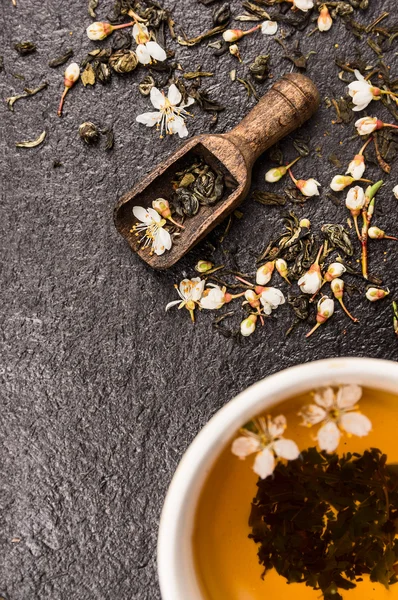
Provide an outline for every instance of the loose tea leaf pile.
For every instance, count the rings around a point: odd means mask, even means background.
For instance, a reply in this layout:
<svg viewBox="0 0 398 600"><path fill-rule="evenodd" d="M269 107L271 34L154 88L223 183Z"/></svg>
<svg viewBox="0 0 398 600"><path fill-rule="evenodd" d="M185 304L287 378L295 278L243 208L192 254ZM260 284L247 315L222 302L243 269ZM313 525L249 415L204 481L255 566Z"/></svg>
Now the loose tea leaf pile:
<svg viewBox="0 0 398 600"><path fill-rule="evenodd" d="M273 568L290 583L299 582L322 592L324 600L343 600L345 591L354 588L365 575L387 588L397 582L398 564L398 472L395 466L386 465L387 457L378 449L366 450L363 455L348 453L342 456L320 452L314 447L302 452L300 459L285 464L278 463L274 471L273 480L258 480L258 491L253 503L249 522L252 532L249 537L259 544L258 557L266 572Z"/></svg>

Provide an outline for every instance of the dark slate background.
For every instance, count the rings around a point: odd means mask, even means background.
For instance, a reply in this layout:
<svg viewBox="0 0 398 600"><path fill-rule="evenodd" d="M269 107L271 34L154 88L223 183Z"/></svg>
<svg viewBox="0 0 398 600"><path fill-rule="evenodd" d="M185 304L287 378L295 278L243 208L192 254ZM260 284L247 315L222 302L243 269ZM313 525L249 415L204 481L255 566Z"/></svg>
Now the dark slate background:
<svg viewBox="0 0 398 600"><path fill-rule="evenodd" d="M176 297L173 285L184 276L194 276L193 266L199 257L230 265L234 254L242 271L254 272L255 256L275 230L281 231L280 209L263 207L248 199L242 206L243 220L235 222L225 242L212 253L205 241L169 272L155 273L133 255L112 224L112 209L120 196L179 145L179 139L158 140L156 132L134 122L137 114L152 109L137 88L145 70L123 77L114 76L111 85L84 88L80 83L68 95L62 120L56 116L64 69L48 69L47 62L71 46L78 61L97 44L89 41L84 30L90 22L85 1L18 0L18 9L2 0L0 38L5 70L0 76L2 98L47 80L50 88L35 97L17 103L13 114L0 104L1 180L1 319L0 323L1 375L0 595L7 600L159 599L155 557L159 516L166 489L183 451L214 412L247 386L272 373L295 364L333 356L369 356L397 360L398 352L392 328L390 299L372 305L358 294L347 302L362 324L355 327L339 309L331 322L307 342L304 337L307 327L298 328L288 339L284 334L292 315L284 305L256 334L239 344L211 330L214 313L199 314L193 327L185 310L164 313L165 304ZM244 62L241 66L229 54L216 59L205 44L190 50L170 44L184 68L214 71L216 76L202 85L227 106L215 131L228 131L254 105L241 85L230 82L229 71L235 66L242 75L258 52L271 53L272 72L276 78L292 68L274 39L257 35L244 39L240 46ZM346 165L361 146L352 126L331 125L336 114L323 103L318 113L303 130L312 136L312 157L301 161L295 170L297 176L317 178L323 185L322 194L302 207L289 205L300 216L309 216L316 232L324 222L346 222L344 202L338 208L325 197L330 178L338 172L326 159L334 151ZM310 56L308 72L319 86L322 98L340 96L345 90L332 59L336 56L352 56L357 44L373 66L377 58L364 41L359 43L338 23L327 35L297 33L288 43L300 38L304 53L314 49L318 54ZM193 1L168 2L177 23L193 36L211 25L211 9ZM393 293L397 293L396 243L374 242L371 251L371 270L380 274ZM113 152L84 146L77 134L79 124L88 118L103 126L113 124L116 140ZM397 201L390 192L396 181L394 168L377 200L376 224L397 234ZM210 116L197 109L189 125L190 134L209 131ZM49 133L45 144L35 149L15 149L15 141L36 138L44 128ZM36 54L19 58L12 44L30 38L39 46ZM395 9L395 0L383 0L357 19L367 23L383 10ZM265 190L264 173L271 164L263 156L254 169L254 185ZM394 45L386 58L398 78L398 62ZM98 19L104 19L112 2L99 0ZM369 113L388 118L381 105L373 104ZM293 157L290 139L281 144L287 158ZM377 167L366 171L372 179L381 177ZM18 81L11 73L23 73L26 82ZM239 2L232 2L235 14L242 12ZM271 82L257 87L263 94ZM62 167L53 169L53 160L61 161Z"/></svg>

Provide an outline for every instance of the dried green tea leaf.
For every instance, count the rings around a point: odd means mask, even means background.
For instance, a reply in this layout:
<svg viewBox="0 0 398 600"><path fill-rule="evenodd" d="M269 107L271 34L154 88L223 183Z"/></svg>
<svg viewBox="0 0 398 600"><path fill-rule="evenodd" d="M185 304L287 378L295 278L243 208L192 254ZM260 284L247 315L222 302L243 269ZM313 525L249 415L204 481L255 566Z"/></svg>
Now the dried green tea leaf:
<svg viewBox="0 0 398 600"><path fill-rule="evenodd" d="M91 63L88 63L85 68L85 69L81 74L81 79L83 86L92 85L94 85L96 80L95 72Z"/></svg>
<svg viewBox="0 0 398 600"><path fill-rule="evenodd" d="M132 71L136 68L138 64L138 60L134 50L123 49L118 51L111 55L109 59L109 64L115 72L122 74L127 73Z"/></svg>
<svg viewBox="0 0 398 600"><path fill-rule="evenodd" d="M268 79L269 75L269 61L270 55L260 55L255 58L253 63L249 67L250 73L253 78L257 81L261 83Z"/></svg>
<svg viewBox="0 0 398 600"><path fill-rule="evenodd" d="M149 95L151 90L155 85L155 81L153 77L147 74L141 82L138 87L140 92L143 96L147 96Z"/></svg>
<svg viewBox="0 0 398 600"><path fill-rule="evenodd" d="M6 98L6 101L9 109L12 111L14 110L14 106L15 102L21 99L29 97L34 95L47 88L48 85L47 82L42 83L38 88L34 89L25 88L23 93L19 94L18 95Z"/></svg>
<svg viewBox="0 0 398 600"><path fill-rule="evenodd" d="M199 43L203 40L223 32L227 27L227 23L217 26L193 38L184 38L178 35L177 41L180 45L187 46L193 46Z"/></svg>
<svg viewBox="0 0 398 600"><path fill-rule="evenodd" d="M225 3L222 5L214 9L212 17L214 26L218 26L226 24L230 21L231 17L231 11L229 3Z"/></svg>
<svg viewBox="0 0 398 600"><path fill-rule="evenodd" d="M112 128L108 128L102 132L106 137L105 149L106 151L110 151L114 146L114 133Z"/></svg>
<svg viewBox="0 0 398 600"><path fill-rule="evenodd" d="M252 194L253 199L257 202L264 205L273 206L283 206L287 203L285 197L279 194L257 190L254 190Z"/></svg>
<svg viewBox="0 0 398 600"><path fill-rule="evenodd" d="M37 139L32 141L27 141L19 142L15 143L16 147L25 148L31 148L39 146L44 140L46 137L46 131L43 131Z"/></svg>
<svg viewBox="0 0 398 600"><path fill-rule="evenodd" d="M95 19L96 18L96 14L95 11L98 6L99 0L89 0L88 5L88 12L91 17Z"/></svg>
<svg viewBox="0 0 398 600"><path fill-rule="evenodd" d="M183 74L183 78L188 80L203 77L213 77L215 73L200 71L195 71L193 72L187 72Z"/></svg>
<svg viewBox="0 0 398 600"><path fill-rule="evenodd" d="M72 58L74 54L73 49L68 49L64 54L60 56L53 59L48 63L49 67L54 68L61 66L67 62Z"/></svg>
<svg viewBox="0 0 398 600"><path fill-rule="evenodd" d="M253 95L256 100L257 100L258 102L259 98L255 89L252 83L246 79L237 77L236 80L244 86L246 90L249 99L252 95Z"/></svg>
<svg viewBox="0 0 398 600"><path fill-rule="evenodd" d="M89 145L97 143L99 139L99 131L95 124L91 122L85 122L80 125L79 130L79 134L81 138L85 143Z"/></svg>
<svg viewBox="0 0 398 600"><path fill-rule="evenodd" d="M343 252L348 256L352 256L354 252L353 246L350 238L348 233L345 229L343 225L335 224L324 224L321 229L330 244L331 248L335 249L339 249Z"/></svg>
<svg viewBox="0 0 398 600"><path fill-rule="evenodd" d="M15 44L14 47L17 52L22 56L25 56L32 53L36 51L37 47L36 46L33 42L29 41L23 41L25 42L20 42Z"/></svg>
<svg viewBox="0 0 398 600"><path fill-rule="evenodd" d="M0 74L4 69L4 60L3 56L0 56Z"/></svg>
<svg viewBox="0 0 398 600"><path fill-rule="evenodd" d="M396 582L395 566L398 559L398 546L395 541L397 533L398 493L398 476L396 470L388 468L386 456L379 449L373 448L362 453L347 453L340 456L335 453L320 452L314 447L301 452L300 458L285 464L279 463L274 471L272 480L260 479L257 484L258 490L253 502L249 522L252 531L249 536L258 545L258 558L265 571L274 569L290 583L300 583L321 592L324 600L343 600L339 591L353 589L364 575L370 575L370 579L387 587Z"/></svg>

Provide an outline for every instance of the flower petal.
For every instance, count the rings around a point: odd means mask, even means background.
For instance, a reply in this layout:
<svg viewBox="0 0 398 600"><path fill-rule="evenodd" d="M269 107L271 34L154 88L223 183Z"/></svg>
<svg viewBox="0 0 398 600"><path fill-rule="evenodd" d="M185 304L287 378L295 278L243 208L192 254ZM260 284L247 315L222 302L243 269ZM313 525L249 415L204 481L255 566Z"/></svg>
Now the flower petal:
<svg viewBox="0 0 398 600"><path fill-rule="evenodd" d="M186 102L181 104L180 107L181 108L185 108L195 103L195 99L192 97L188 96L187 100Z"/></svg>
<svg viewBox="0 0 398 600"><path fill-rule="evenodd" d="M167 311L172 307L178 304L180 304L181 300L175 300L177 301L172 301L167 304L165 308L166 312Z"/></svg>
<svg viewBox="0 0 398 600"><path fill-rule="evenodd" d="M153 247L155 252L155 254L159 255L163 254L166 250L170 250L172 245L172 241L170 233L162 227L160 227L155 235L153 243Z"/></svg>
<svg viewBox="0 0 398 600"><path fill-rule="evenodd" d="M151 219L157 223L159 223L162 219L161 215L155 210L152 208L148 208L147 211L151 218Z"/></svg>
<svg viewBox="0 0 398 600"><path fill-rule="evenodd" d="M271 437L274 438L280 437L284 432L286 428L287 424L286 423L286 419L284 415L280 415L272 419L268 418L267 430Z"/></svg>
<svg viewBox="0 0 398 600"><path fill-rule="evenodd" d="M339 388L336 399L337 406L340 408L349 408L353 406L361 399L362 395L362 388L357 385L346 385Z"/></svg>
<svg viewBox="0 0 398 600"><path fill-rule="evenodd" d="M356 412L349 412L341 416L340 421L341 426L347 433L355 435L361 437L368 435L372 428L371 422L366 416Z"/></svg>
<svg viewBox="0 0 398 600"><path fill-rule="evenodd" d="M197 301L199 301L202 296L204 290L205 284L205 280L201 280L200 278L193 278L191 282L195 282L193 285L191 292L191 296L192 300Z"/></svg>
<svg viewBox="0 0 398 600"><path fill-rule="evenodd" d="M156 60L162 62L166 60L167 56L165 51L157 42L151 41L146 42L146 47L151 57Z"/></svg>
<svg viewBox="0 0 398 600"><path fill-rule="evenodd" d="M273 447L274 450L277 455L278 456L287 460L295 460L299 457L300 453L299 449L296 443L292 440L285 439L281 439L274 442Z"/></svg>
<svg viewBox="0 0 398 600"><path fill-rule="evenodd" d="M260 442L253 437L245 437L243 436L238 438L233 441L231 449L232 453L242 459L255 452L259 451L260 447Z"/></svg>
<svg viewBox="0 0 398 600"><path fill-rule="evenodd" d="M149 52L145 44L139 44L138 46L137 44L136 52L137 58L140 63L145 65L150 63L151 61L151 57ZM156 109L160 107L154 105ZM152 90L157 88L152 88Z"/></svg>
<svg viewBox="0 0 398 600"><path fill-rule="evenodd" d="M165 100L164 95L160 90L155 87L152 87L150 93L150 99L153 105L156 109L160 109L164 106Z"/></svg>
<svg viewBox="0 0 398 600"><path fill-rule="evenodd" d="M150 215L146 209L142 207L138 206L134 206L132 210L134 216L140 221L145 224L149 225L152 223L152 219Z"/></svg>
<svg viewBox="0 0 398 600"><path fill-rule="evenodd" d="M314 401L320 406L324 408L329 409L333 406L335 397L334 391L331 387L328 387L319 389L314 395Z"/></svg>
<svg viewBox="0 0 398 600"><path fill-rule="evenodd" d="M317 434L317 438L320 449L330 453L334 452L338 446L340 440L341 434L337 426L334 422L327 422L324 426L320 428Z"/></svg>
<svg viewBox="0 0 398 600"><path fill-rule="evenodd" d="M309 426L314 425L321 422L327 418L327 412L322 408L314 404L303 406L301 410L298 414L302 417L303 421L303 425L307 425Z"/></svg>
<svg viewBox="0 0 398 600"><path fill-rule="evenodd" d="M254 462L253 468L254 472L260 476L260 478L264 479L273 473L275 466L275 459L273 453L267 448L266 448L259 453L258 453Z"/></svg>
<svg viewBox="0 0 398 600"><path fill-rule="evenodd" d="M173 106L177 106L181 101L182 100L182 96L180 92L175 84L171 84L169 88L168 95L168 99L169 101Z"/></svg>
<svg viewBox="0 0 398 600"><path fill-rule="evenodd" d="M186 127L185 122L183 118L177 115L172 116L168 121L168 126L169 132L173 134L178 133L179 137L182 138L186 137L188 135L188 131Z"/></svg>
<svg viewBox="0 0 398 600"><path fill-rule="evenodd" d="M162 114L159 112L148 112L137 116L136 121L147 126L147 127L151 127L155 125L161 120Z"/></svg>

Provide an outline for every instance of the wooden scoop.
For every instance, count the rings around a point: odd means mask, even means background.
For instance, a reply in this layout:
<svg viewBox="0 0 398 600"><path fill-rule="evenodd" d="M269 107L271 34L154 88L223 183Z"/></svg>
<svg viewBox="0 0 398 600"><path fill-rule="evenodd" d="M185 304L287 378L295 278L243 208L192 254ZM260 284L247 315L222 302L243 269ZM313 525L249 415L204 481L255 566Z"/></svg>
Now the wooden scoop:
<svg viewBox="0 0 398 600"><path fill-rule="evenodd" d="M312 81L301 74L292 73L286 75L276 82L251 111L233 130L225 134L203 134L190 139L130 191L123 195L114 211L114 220L117 229L126 239L133 250L154 269L166 269L173 265L210 231L230 214L242 201L249 191L253 164L264 151L308 120L318 107L320 101L318 92ZM150 248L140 248L139 238L130 230L137 221L132 212L133 206L151 207L153 199L162 198L170 201L175 191L172 182L177 172L194 163L199 158L203 158L214 172L223 174L226 184L223 197L214 206L202 206L194 217L185 219L184 227L174 239L172 247L159 256L150 253Z"/></svg>

